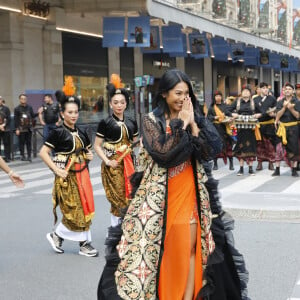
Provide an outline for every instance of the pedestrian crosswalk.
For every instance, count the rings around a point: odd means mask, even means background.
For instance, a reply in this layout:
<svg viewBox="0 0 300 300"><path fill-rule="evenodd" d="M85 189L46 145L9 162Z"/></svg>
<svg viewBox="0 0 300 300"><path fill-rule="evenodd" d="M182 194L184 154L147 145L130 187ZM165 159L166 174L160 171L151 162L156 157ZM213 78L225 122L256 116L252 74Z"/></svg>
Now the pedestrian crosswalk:
<svg viewBox="0 0 300 300"><path fill-rule="evenodd" d="M246 171L244 176L236 177L236 171L229 171L227 166L221 166L218 171L213 171L214 178L219 179L219 186L221 194L226 206L226 198L231 197L232 200L235 195L243 194L241 201L251 194L251 197L264 194L264 198L272 198L272 195L283 198L290 197L294 198L300 196L300 178L295 178L290 175L290 168L286 167L281 167L281 176L277 177L271 177L272 172L267 169L257 172L255 176L249 176ZM25 182L25 187L22 189L18 189L11 184L10 180L4 172L0 172L0 198L8 197L17 194L30 193L44 195L51 195L52 191L54 175L44 163L40 160L31 164L17 164L12 167L16 172L20 174ZM96 196L106 196L101 182L100 165L100 160L92 161L89 169L95 197ZM234 167L237 171L237 166ZM300 210L300 202L299 207Z"/></svg>
<svg viewBox="0 0 300 300"><path fill-rule="evenodd" d="M17 165L13 167L14 171L18 173L21 176L25 183L25 187L21 189L16 188L11 182L7 175L1 171L0 176L0 198L6 198L27 193L46 195L51 195L52 191L54 176L52 172L41 162L37 164ZM95 196L104 196L105 194L104 190L101 183L100 164L97 166L93 166L89 168L93 190Z"/></svg>

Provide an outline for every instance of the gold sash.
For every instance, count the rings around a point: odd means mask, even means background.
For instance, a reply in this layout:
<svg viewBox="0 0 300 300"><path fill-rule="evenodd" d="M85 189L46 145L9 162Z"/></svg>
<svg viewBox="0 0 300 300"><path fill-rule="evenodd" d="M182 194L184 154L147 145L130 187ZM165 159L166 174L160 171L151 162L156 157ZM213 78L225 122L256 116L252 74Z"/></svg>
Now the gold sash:
<svg viewBox="0 0 300 300"><path fill-rule="evenodd" d="M214 108L215 112L217 117L218 117L218 121L221 122L225 119L225 114L220 110L216 104L215 103Z"/></svg>
<svg viewBox="0 0 300 300"><path fill-rule="evenodd" d="M258 123L261 125L265 125L274 124L275 120L273 118L267 121L264 121Z"/></svg>
<svg viewBox="0 0 300 300"><path fill-rule="evenodd" d="M287 144L286 133L286 127L294 126L298 125L298 122L297 121L293 121L295 122L279 123L279 126L277 132L276 131L277 136L282 138L282 142L285 146Z"/></svg>
<svg viewBox="0 0 300 300"><path fill-rule="evenodd" d="M260 129L260 125L261 124L257 123L254 129L255 133L255 136L256 140L260 141L261 139Z"/></svg>

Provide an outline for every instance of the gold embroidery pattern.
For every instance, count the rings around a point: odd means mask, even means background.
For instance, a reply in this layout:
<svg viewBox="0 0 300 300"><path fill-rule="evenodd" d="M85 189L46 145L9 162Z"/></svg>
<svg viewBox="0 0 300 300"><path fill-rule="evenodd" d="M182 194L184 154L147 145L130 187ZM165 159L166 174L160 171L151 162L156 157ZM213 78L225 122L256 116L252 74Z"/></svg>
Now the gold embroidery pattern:
<svg viewBox="0 0 300 300"><path fill-rule="evenodd" d="M58 204L63 215L62 222L68 229L77 232L88 231L91 224L91 220L86 220L84 214L82 206L79 192L78 187L78 183L76 177L76 173L70 171L66 179L67 185L66 187L62 187L60 181L60 177L56 176L55 177L54 185L52 194L53 208L53 212L56 220L57 219L56 212L56 208ZM75 150L79 149L83 146L78 136L75 136ZM78 160L83 162L85 161L82 155L78 156ZM63 161L67 159L68 155L65 155L65 159L62 159L64 155L60 155L60 160ZM70 168L74 171L74 166Z"/></svg>
<svg viewBox="0 0 300 300"><path fill-rule="evenodd" d="M143 299L156 300L156 281L162 238L163 219L165 211L165 202L167 178L167 169L159 167L151 158L143 148L140 154L140 168L144 170L144 175L139 188L136 193L135 197L131 201L122 225L123 233L121 240L117 248L121 260L115 273L115 277L118 293L121 298L126 300L139 299ZM208 193L205 187L204 183L207 179L203 166L197 162L197 186L200 197L201 227L201 238L203 265L203 270L205 269L207 262L208 255L214 250L214 244L210 230L212 213L210 209Z"/></svg>
<svg viewBox="0 0 300 300"><path fill-rule="evenodd" d="M128 199L126 199L125 194L124 166L122 162L115 168L111 168L108 166L106 166L104 162L102 162L101 169L101 174L102 182L105 192L107 200L110 202L111 206L110 212L114 215L120 217L121 215L121 209L126 207L128 204ZM104 151L106 154L110 153L108 156L111 160L116 159L118 155L116 151L119 148L123 145L130 145L130 143L125 126L121 124L122 128L122 134L123 138L119 143L111 144L107 142L103 144Z"/></svg>

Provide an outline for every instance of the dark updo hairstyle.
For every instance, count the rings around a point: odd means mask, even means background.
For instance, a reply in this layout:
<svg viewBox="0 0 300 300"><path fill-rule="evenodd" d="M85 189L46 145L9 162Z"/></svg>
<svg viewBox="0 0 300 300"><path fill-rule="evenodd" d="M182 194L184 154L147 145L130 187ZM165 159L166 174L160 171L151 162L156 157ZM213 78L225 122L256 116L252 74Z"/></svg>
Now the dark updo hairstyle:
<svg viewBox="0 0 300 300"><path fill-rule="evenodd" d="M126 102L128 108L129 102L129 95L127 91L124 87L124 84L120 81L122 81L119 75L117 74L112 74L110 79L110 83L106 86L107 92L108 90L109 101L110 103L114 95L120 94L124 95Z"/></svg>
<svg viewBox="0 0 300 300"><path fill-rule="evenodd" d="M77 104L79 110L80 104L80 100L75 96L66 96L63 91L59 90L58 89L55 93L56 98L59 103L60 103L61 111L65 111L66 105L66 104L70 103L74 103Z"/></svg>
<svg viewBox="0 0 300 300"><path fill-rule="evenodd" d="M73 82L73 78L70 76L66 76L65 79L65 83L62 89L63 90L60 90L56 91L55 95L57 100L60 104L61 108L61 111L64 112L66 107L66 104L71 103L75 103L78 107L79 110L80 106L80 100L75 95L75 87Z"/></svg>
<svg viewBox="0 0 300 300"><path fill-rule="evenodd" d="M128 107L129 101L129 95L126 89L124 88L115 88L115 86L111 83L110 83L106 86L107 92L108 90L109 101L111 101L114 95L120 94L124 95L126 102L126 103Z"/></svg>
<svg viewBox="0 0 300 300"><path fill-rule="evenodd" d="M198 102L196 101L196 97L193 91L193 90L189 77L183 72L177 69L172 69L167 71L166 71L160 79L158 91L153 101L153 108L158 107L160 107L163 111L169 115L170 115L170 111L167 103L165 98L163 96L164 93L166 93L175 87L178 83L183 82L187 84L189 91L189 95L191 99L194 109L195 112L197 107L198 110Z"/></svg>

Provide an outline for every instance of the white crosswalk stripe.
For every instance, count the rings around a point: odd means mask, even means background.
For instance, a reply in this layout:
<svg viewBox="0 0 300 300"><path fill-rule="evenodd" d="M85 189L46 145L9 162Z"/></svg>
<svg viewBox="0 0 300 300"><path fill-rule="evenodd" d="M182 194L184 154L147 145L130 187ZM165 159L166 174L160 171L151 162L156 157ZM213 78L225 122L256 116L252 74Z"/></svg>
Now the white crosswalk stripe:
<svg viewBox="0 0 300 300"><path fill-rule="evenodd" d="M23 165L14 167L15 171L20 174L25 182L25 187L22 189L18 189L13 185L11 184L10 180L4 172L0 172L0 198L6 198L17 194L30 193L47 195L51 195L52 191L54 175L41 161L41 163L29 165L30 169ZM215 178L220 180L221 185L220 190L225 207L229 205L226 201L227 198L232 198L231 195L240 193L247 194L261 194L261 192L257 192L256 189L267 184L271 185L274 180L278 180L278 177L271 177L272 172L266 169L256 173L255 177L247 175L247 168L245 168L245 176L236 177L237 167L235 171L229 171L227 166L219 167L219 170L213 172ZM276 194L287 195L291 196L293 198L298 197L300 190L300 179L290 177L290 169L287 167L281 167L281 174L282 178L289 178L289 183L287 186L283 186L281 190L276 192ZM98 160L98 164L94 163L90 168L91 180L95 196L104 196L105 194L101 181L100 164ZM263 192L265 199L269 198L272 199L272 194L275 193L272 190Z"/></svg>
<svg viewBox="0 0 300 300"><path fill-rule="evenodd" d="M42 168L38 167L24 170L24 166L20 167L14 167L15 172L22 176L25 183L25 187L21 189L16 188L11 182L7 175L1 171L0 176L0 198L7 198L26 193L40 194L51 195L52 191L54 176L52 172L46 167ZM105 195L104 189L103 189L101 181L100 167L99 166L90 168L91 180L93 187L94 196Z"/></svg>

